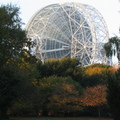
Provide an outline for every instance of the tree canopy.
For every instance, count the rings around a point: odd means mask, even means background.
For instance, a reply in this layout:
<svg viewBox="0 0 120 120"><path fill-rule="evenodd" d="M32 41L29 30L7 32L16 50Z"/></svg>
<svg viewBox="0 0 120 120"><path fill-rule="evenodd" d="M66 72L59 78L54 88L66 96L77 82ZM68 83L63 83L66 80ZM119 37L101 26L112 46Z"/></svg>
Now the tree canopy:
<svg viewBox="0 0 120 120"><path fill-rule="evenodd" d="M119 112L120 110L120 101L119 103L120 99L120 67L115 73L108 76L109 80L108 79L108 83L107 98L108 104L112 115L114 119L115 120L119 120L120 118Z"/></svg>
<svg viewBox="0 0 120 120"><path fill-rule="evenodd" d="M22 24L21 19L19 16L19 7L8 4L10 5L1 5L0 8L0 84L0 116L4 116L6 113L8 109L12 104L15 99L17 98L19 93L22 86L21 86L24 81L28 79L24 71L23 71L19 68L19 64L22 59L21 58L26 56L25 54L27 53L27 49L24 48L29 46L31 42L26 38L26 34L24 30L22 28Z"/></svg>
<svg viewBox="0 0 120 120"><path fill-rule="evenodd" d="M113 56L113 55L117 54L117 57L120 62L120 38L116 36L111 38L110 37L108 44L107 42L104 46L104 48L106 52L106 56L109 57Z"/></svg>
<svg viewBox="0 0 120 120"><path fill-rule="evenodd" d="M12 4L8 4L8 5L5 6L5 5L0 6L0 61L1 59L0 65L5 65L7 63L14 61L14 59L18 58L19 55L26 51L25 46L29 48L30 42L31 41L26 38L26 34L24 30L23 31L22 26L23 22L22 24L21 19L19 16L20 12L19 11L19 7L11 5Z"/></svg>

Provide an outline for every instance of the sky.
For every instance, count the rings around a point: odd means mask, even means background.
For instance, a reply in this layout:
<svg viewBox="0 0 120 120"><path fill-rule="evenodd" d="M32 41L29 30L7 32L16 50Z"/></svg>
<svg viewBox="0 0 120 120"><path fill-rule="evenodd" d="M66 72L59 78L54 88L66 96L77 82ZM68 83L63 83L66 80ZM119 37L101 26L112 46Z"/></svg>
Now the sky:
<svg viewBox="0 0 120 120"><path fill-rule="evenodd" d="M107 25L109 33L109 38L116 36L116 35L120 37L120 30L119 32L120 24L120 0L0 0L0 5L5 5L11 3L14 5L18 5L16 6L20 7L20 13L21 11L20 16L21 18L23 23L26 23L22 26L24 29L30 19L33 15L34 13L43 8L47 6L47 5L59 3L74 2L85 4L91 5L91 6L95 8L100 12L104 19ZM118 63L118 59L115 57L112 58L114 59L114 63Z"/></svg>
<svg viewBox="0 0 120 120"><path fill-rule="evenodd" d="M104 19L106 22L108 29L109 33L109 37L111 37L116 36L114 35L120 36L119 28L120 26L120 0L0 0L0 6L1 4L3 5L7 5L5 4L12 3L14 5L16 4L19 8L20 6L20 17L22 18L22 22L26 24L23 27L24 29L29 20L33 15L35 12L43 8L48 5L57 3L74 2L85 4L91 5L92 6L98 10L102 15Z"/></svg>

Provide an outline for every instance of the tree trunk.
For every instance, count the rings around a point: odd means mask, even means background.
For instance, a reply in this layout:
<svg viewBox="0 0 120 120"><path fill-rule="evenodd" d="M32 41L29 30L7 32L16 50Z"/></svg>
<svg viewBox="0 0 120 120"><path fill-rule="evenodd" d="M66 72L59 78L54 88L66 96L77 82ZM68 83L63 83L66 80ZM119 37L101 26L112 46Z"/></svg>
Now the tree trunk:
<svg viewBox="0 0 120 120"><path fill-rule="evenodd" d="M101 117L100 108L99 106L98 109L98 117Z"/></svg>
<svg viewBox="0 0 120 120"><path fill-rule="evenodd" d="M43 117L44 116L48 116L48 110L46 106L44 105L42 112Z"/></svg>

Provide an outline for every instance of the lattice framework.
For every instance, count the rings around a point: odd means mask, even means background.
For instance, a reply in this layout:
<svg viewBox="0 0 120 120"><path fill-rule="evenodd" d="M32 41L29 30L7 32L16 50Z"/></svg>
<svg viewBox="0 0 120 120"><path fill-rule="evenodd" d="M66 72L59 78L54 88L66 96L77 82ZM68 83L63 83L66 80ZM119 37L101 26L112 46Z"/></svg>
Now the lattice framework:
<svg viewBox="0 0 120 120"><path fill-rule="evenodd" d="M78 58L81 61L82 65L86 65L96 63L105 63L107 59L106 60L105 52L103 48L104 42L105 44L108 40L108 32L106 24L102 16L96 9L91 6L83 4L77 3L66 3L62 4L56 4L50 5L36 12L33 16L28 23L26 27L27 34L29 38L32 38L33 42L35 42L36 46L32 49L33 54L34 54L39 58L44 61L48 59L53 58L60 59L64 57Z"/></svg>

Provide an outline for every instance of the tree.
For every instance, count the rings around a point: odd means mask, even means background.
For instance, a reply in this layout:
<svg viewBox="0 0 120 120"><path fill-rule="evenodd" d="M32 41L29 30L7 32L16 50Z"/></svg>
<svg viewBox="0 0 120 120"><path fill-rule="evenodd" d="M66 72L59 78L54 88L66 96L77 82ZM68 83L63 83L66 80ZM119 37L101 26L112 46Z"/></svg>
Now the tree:
<svg viewBox="0 0 120 120"><path fill-rule="evenodd" d="M116 37L113 37L109 39L109 42L104 45L104 48L106 52L106 56L108 57L112 57L113 55L117 54L117 57L120 62L120 37L119 39L116 35Z"/></svg>
<svg viewBox="0 0 120 120"><path fill-rule="evenodd" d="M26 75L23 72L16 68L12 66L7 66L1 69L0 70L0 117L2 117L6 116L7 111L9 108L18 97L20 97L22 91L24 91L23 87L26 80L27 79L28 79Z"/></svg>
<svg viewBox="0 0 120 120"><path fill-rule="evenodd" d="M79 82L80 79L82 75L82 72L79 60L75 58L65 58L58 60L54 59L50 59L44 62L44 63L41 61L38 62L37 66L37 70L38 70L40 74L39 78L48 77L54 75L59 76L60 78L60 76L64 77L68 77L69 76L73 78L71 79L73 79L78 82Z"/></svg>
<svg viewBox="0 0 120 120"><path fill-rule="evenodd" d="M58 76L69 76L73 77L74 76L74 72L77 67L80 66L80 63L78 59L74 58L64 58L60 60L59 61L58 74L57 72Z"/></svg>
<svg viewBox="0 0 120 120"><path fill-rule="evenodd" d="M17 97L19 93L17 89L21 88L22 87L21 85L24 80L28 78L27 77L26 74L19 69L19 63L21 63L17 61L21 60L20 57L24 57L25 53L29 52L25 49L25 45L28 48L31 42L26 38L26 34L24 30L22 28L22 24L21 19L19 16L19 8L10 4L10 5L3 6L5 5L0 6L0 84L0 114L1 116L5 115L9 107L10 106L11 106L13 102Z"/></svg>
<svg viewBox="0 0 120 120"><path fill-rule="evenodd" d="M108 79L109 77L108 82L108 84L107 89L108 87L107 94L107 99L110 110L112 115L114 119L115 120L119 120L120 118L119 112L120 110L120 69L118 69L118 71L112 74L108 74Z"/></svg>
<svg viewBox="0 0 120 120"><path fill-rule="evenodd" d="M100 118L100 106L106 104L107 104L106 96L106 92L107 88L105 85L99 85L92 87L88 87L85 89L83 97L81 98L81 102L82 102L84 106L93 106L98 107L98 115Z"/></svg>
<svg viewBox="0 0 120 120"><path fill-rule="evenodd" d="M80 101L80 97L82 93L82 88L79 84L80 89L81 89L80 91L76 90L75 85L73 84L63 83L62 85L58 85L58 86L54 88L53 94L48 98L49 100L48 108L50 111L52 115L62 116L66 116L75 115L73 114L82 111L83 109L82 105Z"/></svg>
<svg viewBox="0 0 120 120"><path fill-rule="evenodd" d="M57 75L57 72L59 64L59 60L53 59L48 59L50 60L46 60L44 63L41 61L38 62L37 67L38 70L40 75L40 78L47 77L54 75Z"/></svg>
<svg viewBox="0 0 120 120"><path fill-rule="evenodd" d="M49 76L51 77L41 79L40 81L40 85L39 85L41 92L40 91L41 95L42 110L42 112L43 110L42 115L48 115L49 112L53 111L53 113L58 115L60 113L63 115L66 113L64 112L69 113L69 111L75 111L75 109L78 109L73 107L76 107L74 106L78 107L77 106L77 102L80 109L81 108L80 103L78 100L78 95L79 97L82 93L82 87L76 82L69 77L65 77ZM61 105L61 103L63 100L64 102ZM65 109L66 107L66 111ZM72 109L74 108L74 110ZM59 104L56 104L57 103Z"/></svg>
<svg viewBox="0 0 120 120"><path fill-rule="evenodd" d="M1 60L0 65L0 67L6 64L7 62L7 64L13 62L15 65L15 59L19 57L22 53L27 52L27 49L25 49L25 45L27 47L29 47L31 42L26 38L26 34L24 30L23 31L22 26L23 22L22 24L21 19L19 16L19 8L15 6L12 6L11 4L9 5L3 6L5 5L0 6L0 62Z"/></svg>
<svg viewBox="0 0 120 120"><path fill-rule="evenodd" d="M107 84L107 80L108 78L107 73L108 71L112 73L113 73L118 69L113 68L112 66L101 64L95 64L91 65L84 67L83 74L83 78L81 82L81 84L83 87L87 87L94 86L101 84Z"/></svg>
<svg viewBox="0 0 120 120"><path fill-rule="evenodd" d="M39 115L39 112L41 111L39 111L41 107L41 99L40 95L41 96L39 88L32 83L31 84L30 80L25 80L22 85L22 88L20 92L19 90L20 94L17 98L18 99L15 99L13 103L10 107L9 109L9 113L12 115L19 115L17 116L26 115Z"/></svg>

